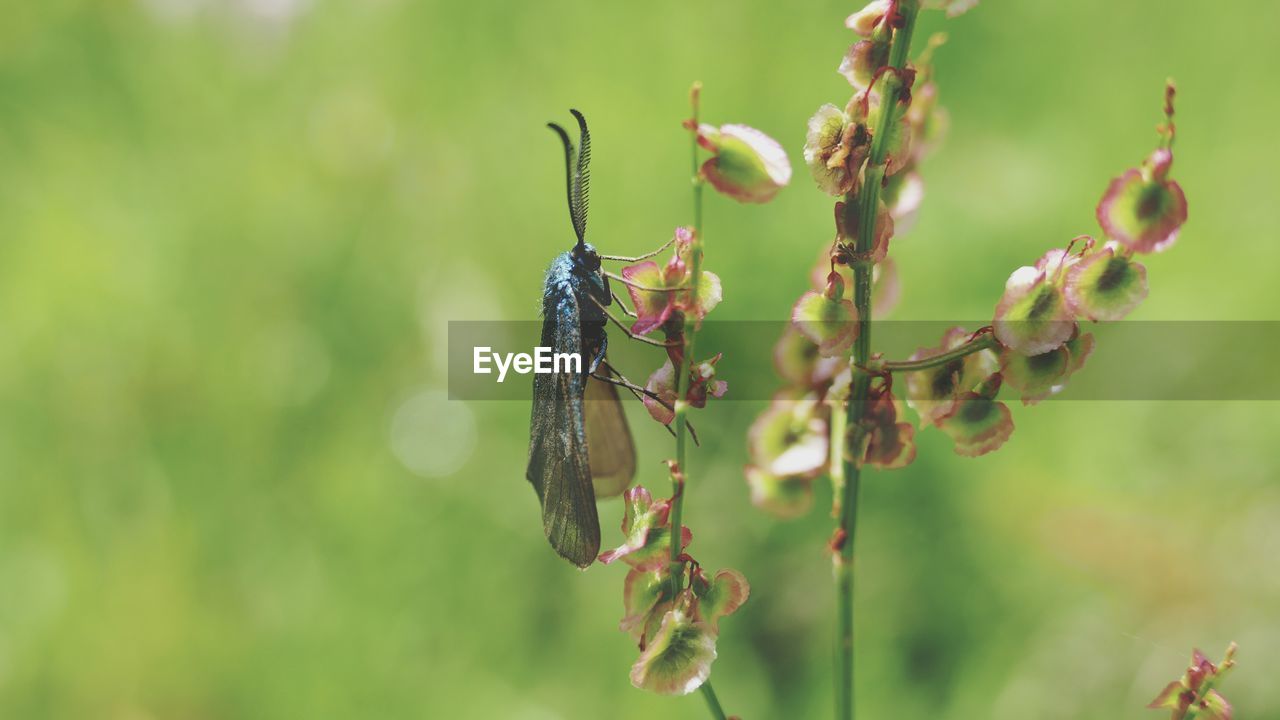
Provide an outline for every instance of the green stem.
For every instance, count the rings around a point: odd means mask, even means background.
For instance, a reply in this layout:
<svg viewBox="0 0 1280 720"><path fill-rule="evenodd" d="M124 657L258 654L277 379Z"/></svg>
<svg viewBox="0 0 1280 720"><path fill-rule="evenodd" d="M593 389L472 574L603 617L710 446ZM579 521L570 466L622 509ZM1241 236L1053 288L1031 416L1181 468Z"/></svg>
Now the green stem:
<svg viewBox="0 0 1280 720"><path fill-rule="evenodd" d="M700 689L712 715L717 720L726 720L726 716L719 702L715 692L709 680L700 685Z"/></svg>
<svg viewBox="0 0 1280 720"><path fill-rule="evenodd" d="M674 387L676 398L674 405L674 424L676 439L676 463L680 476L687 477L686 459L688 402L681 392L692 369L694 346L699 323L686 315L684 327L683 360L675 372ZM700 84L695 83L692 93L693 117L693 136L691 154L694 221L690 256L689 298L697 298L701 272L702 250L702 180L699 173L699 158L697 134L699 119L699 102ZM669 561L674 589L673 597L679 593L682 583L682 571L679 560L683 532L682 515L684 487L676 480L679 476L673 475L673 497L670 517L672 532Z"/></svg>
<svg viewBox="0 0 1280 720"><path fill-rule="evenodd" d="M700 322L696 316L685 316L683 358L674 380L676 399L674 407L674 423L676 438L676 463L680 475L673 475L673 497L670 517L672 530L669 561L674 589L673 598L681 592L683 570L679 558L682 551L683 522L682 517L684 488L678 477L688 477L686 462L688 403L681 390L691 376L694 359L695 341ZM703 182L699 172L699 157L697 136L700 84L695 82L692 92L693 117L692 166L693 212L694 217L692 242L690 248L690 266L689 297L697 302L702 260L702 196ZM725 714L708 679L699 687L713 717L717 720L725 720Z"/></svg>
<svg viewBox="0 0 1280 720"><path fill-rule="evenodd" d="M832 443L839 443L843 453L842 466L843 483L838 530L838 553L835 558L835 579L837 596L836 685L836 720L851 720L855 717L854 666L854 555L858 498L861 476L861 448L864 438L861 422L866 406L871 376L864 370L870 357L870 335L872 268L871 263L859 262L854 265L854 301L858 316L859 331L850 359L852 381L844 431L848 436L832 437ZM872 248L880 192L885 171L886 139L893 124L901 118L897 110L898 94L901 89L896 74L886 78L886 90L879 125L875 130L859 196L846 195L845 203L859 203L860 223L855 250L863 258ZM896 10L903 22L894 32L889 55L889 65L897 69L905 66L918 9L915 0L899 0Z"/></svg>
<svg viewBox="0 0 1280 720"><path fill-rule="evenodd" d="M952 361L980 351L998 348L998 343L992 335L984 334L948 351L918 360L888 362L883 366L886 371L900 373L921 371L945 365Z"/></svg>

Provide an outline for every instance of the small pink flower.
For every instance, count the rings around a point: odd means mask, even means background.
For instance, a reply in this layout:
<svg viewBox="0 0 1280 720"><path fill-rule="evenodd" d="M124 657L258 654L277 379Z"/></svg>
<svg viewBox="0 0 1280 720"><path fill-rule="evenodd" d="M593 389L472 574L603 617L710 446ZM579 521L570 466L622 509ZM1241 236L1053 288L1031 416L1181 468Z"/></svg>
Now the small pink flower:
<svg viewBox="0 0 1280 720"><path fill-rule="evenodd" d="M722 298L722 286L718 275L708 271L701 271L696 298L691 297L692 274L689 268L688 255L692 241L692 229L678 226L675 231L675 246L672 256L664 266L650 260L622 268L621 275L628 282L627 289L632 301L637 317L631 328L633 333L645 335L661 327L679 310L701 318L717 306Z"/></svg>

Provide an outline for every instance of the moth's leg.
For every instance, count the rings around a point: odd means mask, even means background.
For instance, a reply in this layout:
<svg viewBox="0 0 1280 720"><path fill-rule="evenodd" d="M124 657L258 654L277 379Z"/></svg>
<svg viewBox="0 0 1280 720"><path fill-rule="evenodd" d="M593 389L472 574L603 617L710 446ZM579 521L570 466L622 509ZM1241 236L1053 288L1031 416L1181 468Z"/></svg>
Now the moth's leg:
<svg viewBox="0 0 1280 720"><path fill-rule="evenodd" d="M591 377L628 389L639 401L642 394L658 403L667 410L674 412L673 406L654 393L645 388L636 385L630 381L604 359L601 364L607 373L617 378L602 376L593 372ZM695 428L686 418L686 426L695 445L701 447ZM670 424L663 425L671 435L675 437L675 430Z"/></svg>
<svg viewBox="0 0 1280 720"><path fill-rule="evenodd" d="M595 376L596 371L603 361L604 361L607 349L607 335L601 332L599 345L590 363L589 373Z"/></svg>
<svg viewBox="0 0 1280 720"><path fill-rule="evenodd" d="M643 401L642 395L651 398L671 411L671 406L655 394L628 381L624 380L618 380L608 376L592 373L592 377L601 381L614 385L626 388L638 400ZM663 426L675 438L675 430L669 425ZM611 371L616 373L608 365L604 366ZM695 445L697 445L697 441L695 436Z"/></svg>
<svg viewBox="0 0 1280 720"><path fill-rule="evenodd" d="M640 290L652 292L676 292L691 289L687 286L683 286L667 288L654 287L643 285L627 279L614 273L608 272L604 272L606 277L617 281L629 287L632 287Z"/></svg>
<svg viewBox="0 0 1280 720"><path fill-rule="evenodd" d="M672 406L655 393L645 388L638 386L624 378L616 378L609 375L603 375L593 370L591 377L610 384L628 389L634 395L639 399L641 395L649 398L658 403L668 410L673 410ZM608 372L616 372L606 364L605 365Z"/></svg>
<svg viewBox="0 0 1280 720"><path fill-rule="evenodd" d="M594 303L599 307L609 321L611 321L629 337L635 340L651 345L664 348L671 347L677 347L678 343L670 343L659 341L643 336L634 333L606 309L603 303L593 296L589 296Z"/></svg>
<svg viewBox="0 0 1280 720"><path fill-rule="evenodd" d="M629 308L616 293L611 293L613 300L622 310L625 315L632 318L638 318L638 314Z"/></svg>
<svg viewBox="0 0 1280 720"><path fill-rule="evenodd" d="M604 302L607 306L616 296L613 292L609 284L609 277L602 270L601 277L605 297Z"/></svg>
<svg viewBox="0 0 1280 720"><path fill-rule="evenodd" d="M671 239L655 250L644 255L632 257L608 255L598 255L603 260L617 261L624 262L634 262L654 257L672 245L675 240L674 235Z"/></svg>

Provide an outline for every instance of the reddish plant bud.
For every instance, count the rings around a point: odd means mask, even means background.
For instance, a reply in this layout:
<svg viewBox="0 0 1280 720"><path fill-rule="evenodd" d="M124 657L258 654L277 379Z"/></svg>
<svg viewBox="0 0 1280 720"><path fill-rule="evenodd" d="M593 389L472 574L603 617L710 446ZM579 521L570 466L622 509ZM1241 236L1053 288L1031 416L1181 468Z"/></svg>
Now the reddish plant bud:
<svg viewBox="0 0 1280 720"><path fill-rule="evenodd" d="M701 168L701 173L716 190L740 202L749 203L765 203L772 199L782 187L788 184L791 176L790 161L780 144L762 132L746 125L732 124L717 128L703 124L696 130L699 144L711 151L713 155Z"/></svg>
<svg viewBox="0 0 1280 720"><path fill-rule="evenodd" d="M846 27L864 37L870 37L873 32L878 29L885 17L892 7L892 2L888 0L873 0L862 9L848 17L845 22Z"/></svg>
<svg viewBox="0 0 1280 720"><path fill-rule="evenodd" d="M886 40L877 38L861 40L850 47L838 68L838 72L845 77L857 92L864 92L870 85L877 69L888 63L889 44Z"/></svg>

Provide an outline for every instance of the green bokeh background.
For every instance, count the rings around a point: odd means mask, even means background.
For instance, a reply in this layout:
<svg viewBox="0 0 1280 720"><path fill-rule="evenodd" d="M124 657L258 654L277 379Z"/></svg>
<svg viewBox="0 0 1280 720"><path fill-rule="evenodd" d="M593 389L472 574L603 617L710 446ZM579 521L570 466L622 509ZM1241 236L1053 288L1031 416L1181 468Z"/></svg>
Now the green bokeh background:
<svg viewBox="0 0 1280 720"><path fill-rule="evenodd" d="M772 205L747 207L707 198L708 263L726 286L718 319L783 319L830 228L830 201L813 187L799 158L806 119L823 102L844 103L849 88L833 70L851 39L841 20L856 6L836 3L539 3L282 0L52 0L5 4L0 39L0 717L131 720L249 718L704 718L701 699L645 695L627 682L636 651L618 630L622 570L575 571L552 555L541 536L536 499L524 480L528 405L447 401L444 344L448 320L535 318L542 269L568 242L558 146L542 124L578 106L591 118L595 143L591 236L610 253L645 251L690 219L686 90L702 79L707 120L750 123L779 139L791 154L797 176ZM915 465L866 479L858 542L859 717L973 720L1158 717L1141 707L1182 668L1194 644L1217 656L1230 639L1241 642L1240 666L1224 688L1243 718L1280 718L1280 499L1276 404L1056 402L1014 412L1019 431L999 454L959 459L939 432L923 432ZM1177 166L1192 212L1177 247L1148 261L1152 292L1136 319L1278 319L1275 138L1278 5L990 1L956 21L927 13L916 39L947 29L937 73L952 120L948 142L924 165L928 194L917 228L894 244L906 292L896 318L986 318L1010 270L1095 225L1092 210L1106 182L1150 150L1165 76L1179 80ZM703 563L742 569L754 587L749 605L724 623L713 678L727 709L749 719L829 716L832 612L824 490L811 517L782 524L751 508L741 476L744 431L761 402L721 402L698 414L706 441L691 462L686 516ZM632 406L645 483L661 487L671 440ZM602 505L609 544L621 507Z"/></svg>

